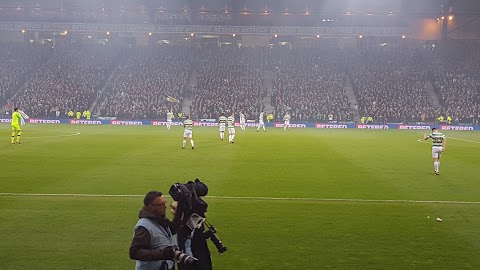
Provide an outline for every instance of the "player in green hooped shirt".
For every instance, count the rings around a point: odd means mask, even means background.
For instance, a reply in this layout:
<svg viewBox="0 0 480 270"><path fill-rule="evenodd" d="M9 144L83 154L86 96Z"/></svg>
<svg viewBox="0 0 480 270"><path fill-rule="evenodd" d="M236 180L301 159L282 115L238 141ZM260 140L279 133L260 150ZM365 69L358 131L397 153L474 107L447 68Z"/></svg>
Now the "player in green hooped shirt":
<svg viewBox="0 0 480 270"><path fill-rule="evenodd" d="M445 135L439 132L438 132L437 128L432 128L432 133L428 134L424 134L424 139L426 140L431 138L433 143L432 146L432 155L434 166L434 173L435 175L439 175L440 173L439 169L440 165L440 159L442 154L445 150L446 144L446 139Z"/></svg>
<svg viewBox="0 0 480 270"><path fill-rule="evenodd" d="M22 117L18 110L19 110L16 106L12 115L12 122L11 126L12 128L11 143L14 144L15 144L15 135L17 135L16 142L17 144L21 144L20 140L22 133L20 126L20 122L22 118Z"/></svg>

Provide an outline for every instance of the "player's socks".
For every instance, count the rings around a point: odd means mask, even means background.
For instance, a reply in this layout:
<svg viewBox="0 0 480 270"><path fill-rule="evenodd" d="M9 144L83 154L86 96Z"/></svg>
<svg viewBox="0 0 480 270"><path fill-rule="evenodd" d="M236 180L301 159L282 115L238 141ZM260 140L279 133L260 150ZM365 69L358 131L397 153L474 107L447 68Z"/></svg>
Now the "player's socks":
<svg viewBox="0 0 480 270"><path fill-rule="evenodd" d="M438 162L434 162L434 168L435 172L438 172Z"/></svg>
<svg viewBox="0 0 480 270"><path fill-rule="evenodd" d="M235 135L233 133L231 136L231 141L233 144L233 142Z"/></svg>
<svg viewBox="0 0 480 270"><path fill-rule="evenodd" d="M16 143L15 142L15 132L12 132L11 141L12 144Z"/></svg>
<svg viewBox="0 0 480 270"><path fill-rule="evenodd" d="M186 140L183 140L182 148L185 148L186 142Z"/></svg>
<svg viewBox="0 0 480 270"><path fill-rule="evenodd" d="M17 137L17 143L20 143L20 139L21 139L22 132L20 132L22 131L18 132Z"/></svg>
<svg viewBox="0 0 480 270"><path fill-rule="evenodd" d="M192 138L190 141L190 143L192 147L193 150L194 147L194 142Z"/></svg>
<svg viewBox="0 0 480 270"><path fill-rule="evenodd" d="M437 164L437 173L439 173L440 161L438 161Z"/></svg>

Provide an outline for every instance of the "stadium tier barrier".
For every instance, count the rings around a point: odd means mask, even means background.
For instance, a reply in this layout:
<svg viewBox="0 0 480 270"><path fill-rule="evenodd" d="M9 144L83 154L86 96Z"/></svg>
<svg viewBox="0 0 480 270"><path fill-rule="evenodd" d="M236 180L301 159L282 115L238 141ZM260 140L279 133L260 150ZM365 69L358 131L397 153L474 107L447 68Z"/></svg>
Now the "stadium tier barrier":
<svg viewBox="0 0 480 270"><path fill-rule="evenodd" d="M423 124L400 124L396 123L386 124L366 124L344 123L291 123L289 128L306 128L329 129L350 129L354 128L359 129L390 129L413 130L429 130L434 127L436 127L440 130L452 130L467 131L480 130L480 126L467 125ZM154 120L86 120L82 119L78 120L74 119L51 119L29 118L27 123L34 124L65 124L88 125L143 125L164 126L168 125L166 121ZM213 127L218 126L218 123L209 121L194 121L194 126L208 126ZM283 128L284 126L284 122L265 122L266 127ZM184 122L175 121L171 122L173 126L182 126ZM11 119L0 118L0 123L11 123ZM247 122L246 127L255 127L259 124L252 122ZM239 126L238 121L234 126Z"/></svg>

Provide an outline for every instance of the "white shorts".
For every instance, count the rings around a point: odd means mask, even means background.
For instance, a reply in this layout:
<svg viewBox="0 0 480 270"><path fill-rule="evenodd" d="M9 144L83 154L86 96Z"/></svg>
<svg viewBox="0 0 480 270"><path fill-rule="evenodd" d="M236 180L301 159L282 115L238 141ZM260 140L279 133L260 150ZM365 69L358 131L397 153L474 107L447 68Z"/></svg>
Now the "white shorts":
<svg viewBox="0 0 480 270"><path fill-rule="evenodd" d="M440 158L441 156L442 151L442 147L437 146L433 146L435 147L432 147L432 158Z"/></svg>
<svg viewBox="0 0 480 270"><path fill-rule="evenodd" d="M167 123L170 124L172 123L172 120L167 120Z"/></svg>
<svg viewBox="0 0 480 270"><path fill-rule="evenodd" d="M192 130L185 130L184 132L184 136L182 137L187 138L192 138Z"/></svg>
<svg viewBox="0 0 480 270"><path fill-rule="evenodd" d="M245 123L245 121L240 121L240 125L244 125Z"/></svg>
<svg viewBox="0 0 480 270"><path fill-rule="evenodd" d="M235 133L235 128L228 128L228 132L230 135L234 135Z"/></svg>
<svg viewBox="0 0 480 270"><path fill-rule="evenodd" d="M219 126L219 131L221 132L225 132L225 126Z"/></svg>
<svg viewBox="0 0 480 270"><path fill-rule="evenodd" d="M259 121L259 126L264 126L264 121Z"/></svg>
<svg viewBox="0 0 480 270"><path fill-rule="evenodd" d="M291 121L285 121L284 125L289 126L290 122Z"/></svg>

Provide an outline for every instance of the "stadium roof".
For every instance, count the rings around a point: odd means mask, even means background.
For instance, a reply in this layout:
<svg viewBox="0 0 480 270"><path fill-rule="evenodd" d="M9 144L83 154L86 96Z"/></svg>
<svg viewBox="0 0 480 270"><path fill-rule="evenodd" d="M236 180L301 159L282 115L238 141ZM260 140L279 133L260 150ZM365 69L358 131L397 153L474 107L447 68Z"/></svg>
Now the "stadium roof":
<svg viewBox="0 0 480 270"><path fill-rule="evenodd" d="M161 9L167 11L220 11L239 12L247 10L250 12L263 12L266 10L273 13L277 12L279 13L287 11L291 13L307 11L311 13L335 13L339 14L348 12L360 14L370 14L390 12L401 13L406 14L431 15L435 16L441 13L443 9L450 3L453 5L451 11L457 15L465 14L476 15L480 15L480 0L474 0L360 0L2 0L0 4L0 8L10 7L20 8L25 7L48 8L80 9L84 10L107 9L111 10L152 11Z"/></svg>

